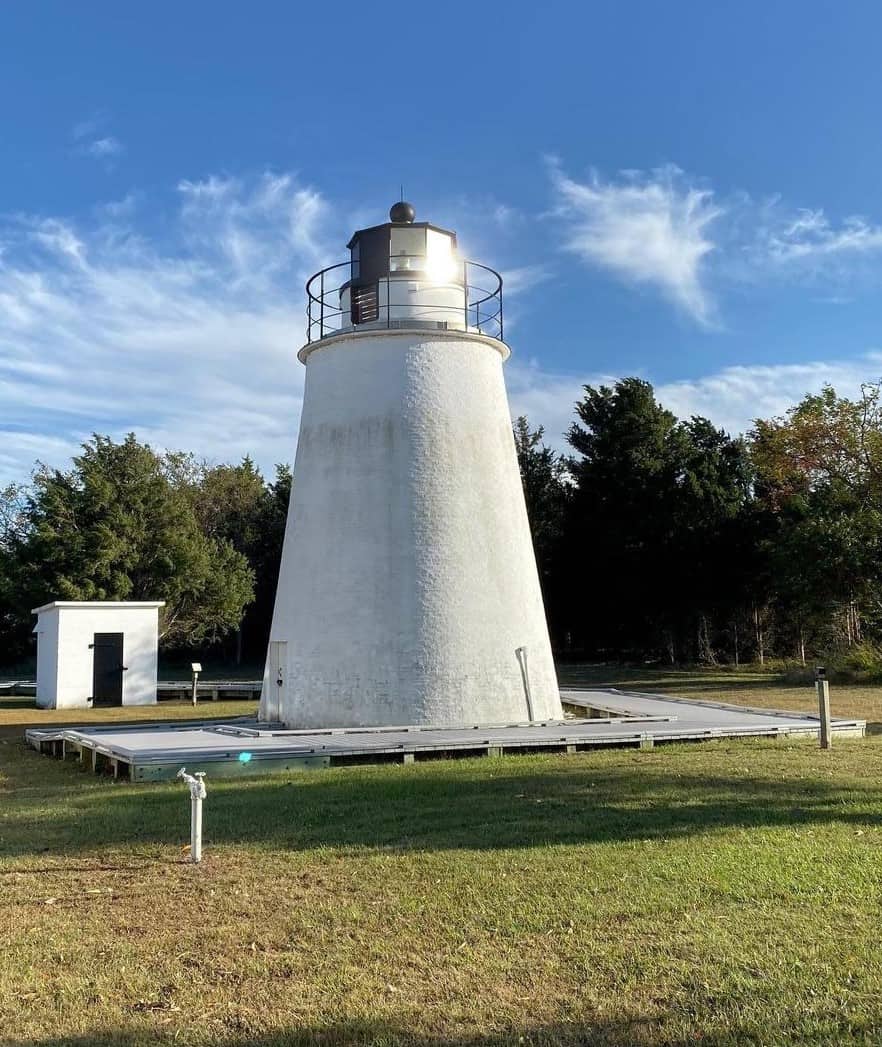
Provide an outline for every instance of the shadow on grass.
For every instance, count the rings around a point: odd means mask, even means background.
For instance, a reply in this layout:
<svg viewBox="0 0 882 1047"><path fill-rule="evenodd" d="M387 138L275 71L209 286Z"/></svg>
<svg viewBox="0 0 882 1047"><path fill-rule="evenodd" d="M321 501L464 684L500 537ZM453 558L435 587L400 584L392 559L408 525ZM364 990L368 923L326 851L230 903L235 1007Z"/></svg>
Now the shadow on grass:
<svg viewBox="0 0 882 1047"><path fill-rule="evenodd" d="M184 1041L170 1029L101 1031L84 1035L55 1037L41 1040L1 1040L4 1047L116 1047L139 1047L186 1042L204 1047L337 1047L342 1044L357 1047L573 1047L584 1044L593 1047L652 1047L684 1047L698 1043L708 1047L771 1047L790 1043L815 1044L878 1043L882 1030L882 1020L846 1021L841 1014L809 1015L788 1023L786 1016L757 1025L743 1022L722 1032L702 1030L698 1025L686 1034L667 1031L668 1023L663 1020L577 1021L560 1025L526 1026L501 1032L485 1034L425 1035L383 1021L357 1021L313 1027L297 1027L266 1034L226 1037L207 1036ZM676 1022L682 1030L684 1021Z"/></svg>
<svg viewBox="0 0 882 1047"><path fill-rule="evenodd" d="M752 772L713 775L714 757L709 751L700 771L671 753L625 754L615 763L586 756L513 758L434 762L409 766L354 767L256 778L210 780L206 811L206 839L209 846L242 845L294 851L322 847L379 848L395 851L515 848L635 840L672 839L735 828L802 827L835 822L865 826L882 824L882 788L873 781L811 777L811 763L800 764L790 778L777 773L779 760L772 747L757 760L757 751L744 752L744 763L754 763ZM104 780L21 748L9 765L0 854L73 854L101 848L146 844L173 845L186 839L190 820L186 794L180 785L144 786ZM758 777L761 767L772 777Z"/></svg>

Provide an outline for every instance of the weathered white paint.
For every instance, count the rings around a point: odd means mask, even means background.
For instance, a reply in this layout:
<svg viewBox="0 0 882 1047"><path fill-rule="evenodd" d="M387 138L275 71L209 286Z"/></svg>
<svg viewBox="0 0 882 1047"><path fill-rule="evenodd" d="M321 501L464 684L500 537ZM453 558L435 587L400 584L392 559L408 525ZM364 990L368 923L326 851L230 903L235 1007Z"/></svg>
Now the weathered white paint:
<svg viewBox="0 0 882 1047"><path fill-rule="evenodd" d="M501 341L468 332L383 331L346 333L303 348L306 382L295 468L295 492L289 513L270 641L287 643L287 671L282 689L265 676L260 715L277 716L275 691L281 690L281 720L291 727L519 722L530 719L517 648L527 648L534 719L561 718L562 712L511 428L502 367L509 350Z"/></svg>
<svg viewBox="0 0 882 1047"><path fill-rule="evenodd" d="M136 602L75 602L57 601L32 610L38 617L34 631L37 635L37 705L46 708L88 707L93 685L93 651L90 647L96 633L123 633L123 662L127 669L123 674L122 705L140 705L156 703L157 697L158 612L164 601Z"/></svg>

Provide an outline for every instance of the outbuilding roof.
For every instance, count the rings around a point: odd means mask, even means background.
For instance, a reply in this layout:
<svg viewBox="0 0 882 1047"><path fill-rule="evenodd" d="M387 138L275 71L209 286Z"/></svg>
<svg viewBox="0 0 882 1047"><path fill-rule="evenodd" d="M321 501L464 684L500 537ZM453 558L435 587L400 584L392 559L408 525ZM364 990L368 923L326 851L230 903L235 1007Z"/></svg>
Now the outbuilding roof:
<svg viewBox="0 0 882 1047"><path fill-rule="evenodd" d="M32 610L31 614L36 614L53 609L144 609L159 608L165 606L165 601L53 601Z"/></svg>

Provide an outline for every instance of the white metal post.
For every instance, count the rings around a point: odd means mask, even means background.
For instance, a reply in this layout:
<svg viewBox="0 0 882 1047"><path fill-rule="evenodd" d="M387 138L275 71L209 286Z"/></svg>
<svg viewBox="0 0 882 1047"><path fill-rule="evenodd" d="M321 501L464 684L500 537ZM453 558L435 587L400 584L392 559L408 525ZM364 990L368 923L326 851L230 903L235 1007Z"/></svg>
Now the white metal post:
<svg viewBox="0 0 882 1047"><path fill-rule="evenodd" d="M816 668L816 688L818 697L820 726L820 749L831 749L832 739L830 706L829 693L829 683L826 677L826 670L822 665Z"/></svg>
<svg viewBox="0 0 882 1047"><path fill-rule="evenodd" d="M191 858L192 862L197 863L201 861L202 853L202 797L197 794L193 797L191 805Z"/></svg>
<svg viewBox="0 0 882 1047"><path fill-rule="evenodd" d="M201 862L202 852L202 801L206 798L207 792L204 780L204 772L197 772L194 776L187 773L183 766L178 773L177 777L182 778L189 787L191 798L191 862L196 863Z"/></svg>

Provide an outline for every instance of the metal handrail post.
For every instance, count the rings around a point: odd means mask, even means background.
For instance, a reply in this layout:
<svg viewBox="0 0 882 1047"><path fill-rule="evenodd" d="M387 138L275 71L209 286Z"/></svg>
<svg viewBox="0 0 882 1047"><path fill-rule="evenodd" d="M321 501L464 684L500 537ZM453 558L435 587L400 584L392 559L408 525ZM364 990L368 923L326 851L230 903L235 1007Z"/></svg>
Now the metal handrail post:
<svg viewBox="0 0 882 1047"><path fill-rule="evenodd" d="M468 333L469 325L469 306L468 301L469 297L468 282L468 263L465 259L463 262L463 284L464 306L464 330Z"/></svg>

